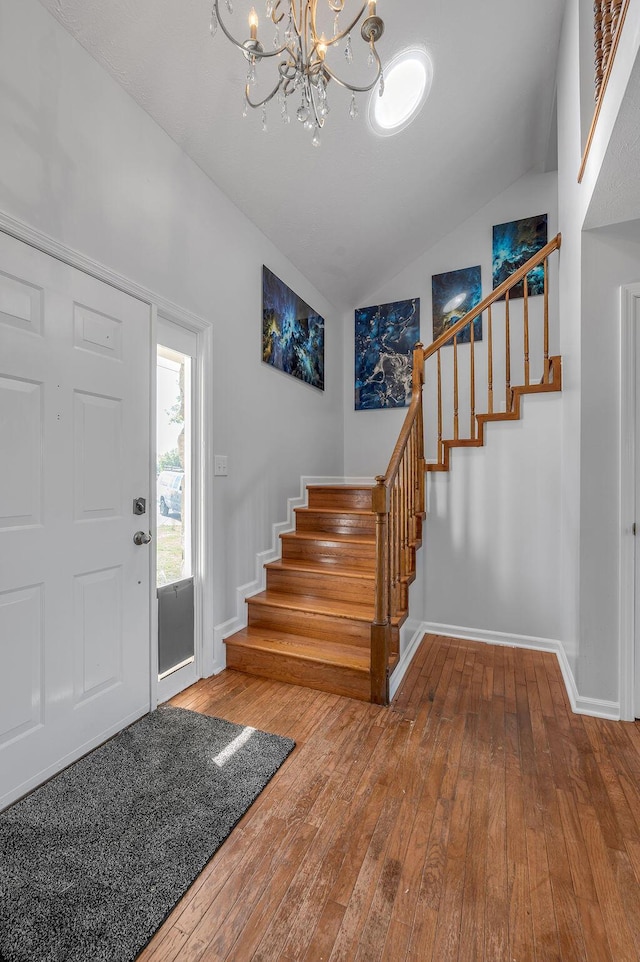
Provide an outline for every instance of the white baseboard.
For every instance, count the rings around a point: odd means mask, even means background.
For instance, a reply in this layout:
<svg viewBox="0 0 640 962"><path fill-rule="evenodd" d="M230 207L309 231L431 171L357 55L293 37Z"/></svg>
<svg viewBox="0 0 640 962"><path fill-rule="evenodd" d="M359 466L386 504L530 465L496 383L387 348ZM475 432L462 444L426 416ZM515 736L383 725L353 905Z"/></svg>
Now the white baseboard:
<svg viewBox="0 0 640 962"><path fill-rule="evenodd" d="M469 628L427 622L423 622L420 629L424 633L440 635L491 644L552 652L557 656L572 710L576 713L612 720L620 720L620 704L616 702L583 696L579 694L574 676L563 645L559 640Z"/></svg>
<svg viewBox="0 0 640 962"><path fill-rule="evenodd" d="M270 548L255 554L255 579L236 588L236 615L213 628L214 647L214 674L219 673L226 665L226 651L223 643L224 639L245 627L247 623L247 610L246 599L264 590L266 586L265 565L281 558L281 543L280 534L295 530L295 508L307 505L307 485L373 485L376 481L371 478L353 478L322 476L318 477L300 476L300 494L287 500L287 520L272 525L272 540Z"/></svg>
<svg viewBox="0 0 640 962"><path fill-rule="evenodd" d="M557 655L572 708L575 713L588 715L610 720L621 720L621 703L579 695L574 676L568 661L564 648L561 645Z"/></svg>

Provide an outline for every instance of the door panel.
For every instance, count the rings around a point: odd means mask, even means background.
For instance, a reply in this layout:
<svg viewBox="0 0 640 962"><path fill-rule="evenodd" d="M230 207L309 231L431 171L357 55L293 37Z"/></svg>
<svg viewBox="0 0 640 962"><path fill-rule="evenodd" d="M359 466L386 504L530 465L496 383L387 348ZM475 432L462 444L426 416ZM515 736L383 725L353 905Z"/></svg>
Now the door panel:
<svg viewBox="0 0 640 962"><path fill-rule="evenodd" d="M104 691L114 685L122 684L123 636L124 615L123 608L123 570L121 566L96 572L90 572L75 577L74 619L75 623L75 704Z"/></svg>
<svg viewBox="0 0 640 962"><path fill-rule="evenodd" d="M0 528L39 524L41 520L42 494L42 385L19 379L0 376L0 464L6 472L0 509Z"/></svg>
<svg viewBox="0 0 640 962"><path fill-rule="evenodd" d="M75 498L74 511L76 520L86 521L101 518L114 518L118 516L122 499L121 484L123 479L122 442L123 420L121 399L110 398L74 391L74 424Z"/></svg>
<svg viewBox="0 0 640 962"><path fill-rule="evenodd" d="M149 497L149 425L150 307L0 233L0 675L0 805L7 803L150 708L149 641L150 549L133 545L133 532L149 526L149 518L133 516L133 497Z"/></svg>
<svg viewBox="0 0 640 962"><path fill-rule="evenodd" d="M42 670L44 647L42 608L43 585L36 585L27 588L3 592L0 596L0 638L21 639L21 643L16 648L13 660L14 671L3 671L0 677L0 745L33 731L42 724L43 715Z"/></svg>

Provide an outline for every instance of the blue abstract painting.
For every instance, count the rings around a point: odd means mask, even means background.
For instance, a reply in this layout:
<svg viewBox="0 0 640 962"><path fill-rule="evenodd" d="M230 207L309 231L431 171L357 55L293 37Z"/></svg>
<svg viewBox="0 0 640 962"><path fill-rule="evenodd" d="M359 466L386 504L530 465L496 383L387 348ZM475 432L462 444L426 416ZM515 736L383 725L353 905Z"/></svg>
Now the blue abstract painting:
<svg viewBox="0 0 640 962"><path fill-rule="evenodd" d="M432 276L432 298L433 338L435 341L481 301L482 291L480 265L468 268L445 272ZM482 315L474 320L474 340L482 340ZM469 323L457 336L458 343L470 342L471 328ZM446 345L454 343L452 338Z"/></svg>
<svg viewBox="0 0 640 962"><path fill-rule="evenodd" d="M363 308L355 310L355 410L362 410L408 406L411 398L413 362L413 348L419 339L420 321L420 299L416 298L397 302Z"/></svg>
<svg viewBox="0 0 640 962"><path fill-rule="evenodd" d="M529 259L547 244L547 213L494 226L493 231L493 286L494 290ZM544 272L542 264L527 275L529 297L544 293ZM524 297L522 280L509 291L510 298Z"/></svg>
<svg viewBox="0 0 640 962"><path fill-rule="evenodd" d="M319 389L324 391L324 319L310 308L305 302L263 265L263 361Z"/></svg>

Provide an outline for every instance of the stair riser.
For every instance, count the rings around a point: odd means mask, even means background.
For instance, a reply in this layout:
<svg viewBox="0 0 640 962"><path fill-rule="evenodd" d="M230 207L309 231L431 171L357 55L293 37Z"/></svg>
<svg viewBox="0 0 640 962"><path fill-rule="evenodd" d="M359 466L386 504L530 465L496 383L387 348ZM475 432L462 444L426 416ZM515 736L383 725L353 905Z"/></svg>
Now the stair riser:
<svg viewBox="0 0 640 962"><path fill-rule="evenodd" d="M284 571L267 567L267 590L273 590L291 593L295 593L333 600L354 602L374 605L374 585L371 579L345 578L337 574L312 573L296 571Z"/></svg>
<svg viewBox="0 0 640 962"><path fill-rule="evenodd" d="M278 653L247 651L227 640L226 650L227 666L247 673L291 684L296 684L366 701L370 700L370 679L368 674L350 669L324 665L303 659L291 658Z"/></svg>
<svg viewBox="0 0 640 962"><path fill-rule="evenodd" d="M371 510L371 488L350 488L341 486L329 487L317 487L309 486L308 491L308 502L309 508L326 508L334 510Z"/></svg>
<svg viewBox="0 0 640 962"><path fill-rule="evenodd" d="M341 644L349 644L367 648L370 643L370 623L310 612L255 603L249 598L248 603L249 610L248 621L249 626L288 632L325 640L333 640Z"/></svg>
<svg viewBox="0 0 640 962"><path fill-rule="evenodd" d="M286 560L299 560L308 561L320 564L351 567L366 571L375 571L375 545L371 543L361 544L335 544L309 539L298 539L292 537L282 539L282 557Z"/></svg>
<svg viewBox="0 0 640 962"><path fill-rule="evenodd" d="M368 535L375 536L375 516L372 514L364 516L337 511L329 514L308 509L298 509L296 513L296 531L321 531L331 533Z"/></svg>

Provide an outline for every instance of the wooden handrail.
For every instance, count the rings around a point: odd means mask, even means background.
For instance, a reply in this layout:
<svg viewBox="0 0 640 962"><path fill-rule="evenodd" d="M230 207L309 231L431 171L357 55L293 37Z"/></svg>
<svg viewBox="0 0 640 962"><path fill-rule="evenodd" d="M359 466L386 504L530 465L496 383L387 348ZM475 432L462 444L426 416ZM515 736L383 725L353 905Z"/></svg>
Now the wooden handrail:
<svg viewBox="0 0 640 962"><path fill-rule="evenodd" d="M450 341L453 336L461 331L504 295L507 291L520 281L524 279L531 270L543 263L550 253L560 248L562 237L559 233L523 265L512 274L488 295L475 307L448 329L428 347L424 349L423 357L425 361Z"/></svg>
<svg viewBox="0 0 640 962"><path fill-rule="evenodd" d="M416 419L418 409L421 405L422 398L421 383L418 388L414 387L412 393L412 399L399 436L395 446L385 474L382 478L385 489L389 488L397 476L400 468L402 457L408 442L411 432L412 427Z"/></svg>

